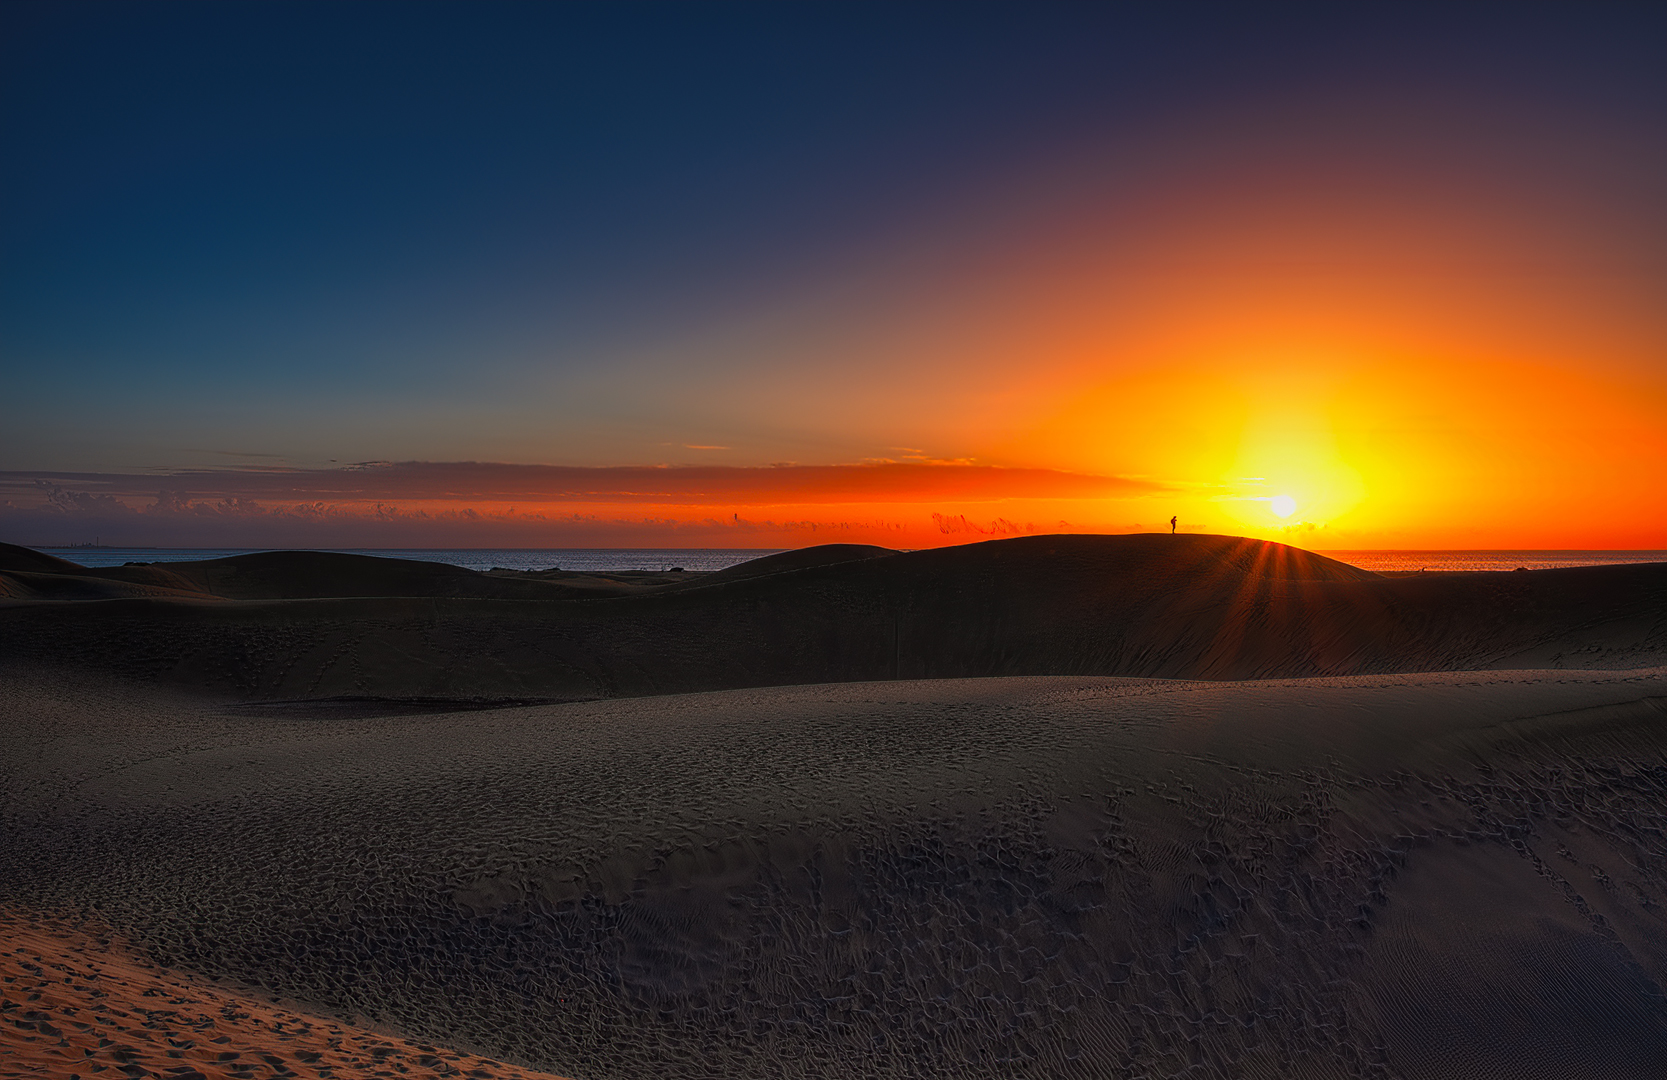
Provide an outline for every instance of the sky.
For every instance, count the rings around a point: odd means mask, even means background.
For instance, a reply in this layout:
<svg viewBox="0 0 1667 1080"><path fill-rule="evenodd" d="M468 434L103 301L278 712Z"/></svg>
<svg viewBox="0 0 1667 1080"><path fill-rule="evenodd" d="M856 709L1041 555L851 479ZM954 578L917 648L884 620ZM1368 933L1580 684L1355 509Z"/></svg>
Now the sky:
<svg viewBox="0 0 1667 1080"><path fill-rule="evenodd" d="M1667 548L1667 8L1642 4L1376 5L1000 4L12 3L0 21L0 541L38 545L409 547L789 547L836 541L914 548L1032 533L1180 530L1260 536L1312 548Z"/></svg>

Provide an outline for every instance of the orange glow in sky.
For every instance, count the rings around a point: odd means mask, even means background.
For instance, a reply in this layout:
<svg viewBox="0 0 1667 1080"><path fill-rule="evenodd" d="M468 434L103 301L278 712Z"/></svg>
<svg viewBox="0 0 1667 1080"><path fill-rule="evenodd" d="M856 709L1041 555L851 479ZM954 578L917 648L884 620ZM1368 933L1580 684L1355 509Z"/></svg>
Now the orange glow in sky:
<svg viewBox="0 0 1667 1080"><path fill-rule="evenodd" d="M1660 300L1659 258L1625 227L1592 208L1516 192L1515 202L1484 190L1380 190L1384 184L1319 168L1309 175L1285 163L1281 176L1319 176L1281 189L1167 191L1163 205L1095 216L1089 207L1028 223L1014 241L982 251L973 246L923 303L866 322L839 309L805 314L775 333L726 341L738 351L770 352L792 337L800 354L848 356L845 379L767 370L712 408L719 413L792 409L795 420L840 442L919 449L929 456L1117 475L1154 482L1159 491L1066 504L982 506L950 501L916 508L912 544L938 539L920 531L928 511L1119 530L1179 517L1185 528L1285 539L1309 547L1651 548L1667 546L1667 314Z"/></svg>
<svg viewBox="0 0 1667 1080"><path fill-rule="evenodd" d="M0 426L0 539L385 546L792 546L834 538L917 548L1015 532L1181 530L1244 534L1316 548L1667 548L1667 109L1648 19L1594 6L1519 13L1248 14L1236 29L1181 15L1160 32L1110 6L996 6L979 34L940 54L938 14L910 31L839 6L797 14L821 27L754 49L745 35L711 30L720 65L668 37L683 76L638 57L644 25L622 15L617 55L573 87L465 77L441 86L425 60L385 102L406 118L332 143L288 142L316 125L295 118L268 131L262 154L181 155L167 184L129 161L128 142L185 147L238 126L158 100L156 138L41 121L21 175L40 204L10 200L22 250L7 306L6 383L20 403ZM21 101L74 105L71 75L107 79L108 102L126 100L127 84L88 65L67 22L60 53L35 61ZM273 96L267 77L209 68L203 86L230 79L250 101L339 116L332 94ZM771 66L837 24L852 36L803 72ZM871 55L872 97L852 97L845 51L886 41L915 42ZM100 226L79 183L103 161L122 168ZM523 42L484 18L470 64ZM521 73L534 82L558 75L539 45ZM291 162L307 162L315 187L286 180ZM564 21L561 5L515 16ZM52 157L73 134L84 158ZM358 88L359 64L335 73Z"/></svg>

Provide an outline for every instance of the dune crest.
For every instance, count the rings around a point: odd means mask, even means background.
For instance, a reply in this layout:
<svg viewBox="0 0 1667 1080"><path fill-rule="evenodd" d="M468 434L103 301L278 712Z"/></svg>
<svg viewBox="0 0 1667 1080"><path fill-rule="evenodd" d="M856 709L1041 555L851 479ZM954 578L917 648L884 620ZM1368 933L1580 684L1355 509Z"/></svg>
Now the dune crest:
<svg viewBox="0 0 1667 1080"><path fill-rule="evenodd" d="M14 599L0 602L0 663L88 668L251 700L384 696L576 699L844 681L1027 675L1087 675L1231 679L1521 667L1622 668L1667 664L1667 563L1512 573L1382 577L1295 548L1229 536L1032 536L908 554L834 545L776 556L715 574L484 574L433 564L322 553L266 553L210 562L55 575L16 571L0 575ZM180 595L135 595L164 588L164 579L182 584ZM59 598L54 590L106 599L100 605Z"/></svg>

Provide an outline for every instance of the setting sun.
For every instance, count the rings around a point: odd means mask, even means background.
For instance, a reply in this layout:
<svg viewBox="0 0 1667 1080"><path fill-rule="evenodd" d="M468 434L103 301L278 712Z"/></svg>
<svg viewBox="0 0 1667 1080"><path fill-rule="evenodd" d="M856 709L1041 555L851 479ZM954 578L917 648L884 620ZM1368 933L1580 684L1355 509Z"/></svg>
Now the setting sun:
<svg viewBox="0 0 1667 1080"><path fill-rule="evenodd" d="M0 282L5 386L30 408L0 427L0 541L210 548L794 548L833 540L910 549L1029 534L1178 531L1242 535L1318 549L1667 549L1667 318L1659 301L1667 174L1656 95L1599 91L1617 67L1580 77L1537 62L1520 102L1461 62L1403 88L1379 68L1316 72L1321 94L1203 66L1149 94L1202 83L1146 116L1147 91L1076 84L1058 50L1124 39L1114 5L1064 6L1074 31L1032 52L1002 31L987 46L1036 67L996 123L984 62L927 49L949 83L920 74L921 53L898 51L862 106L806 70L802 101L764 123L729 96L778 72L721 80L696 104L705 64L675 79L654 62L638 77L654 133L680 132L669 170L617 151L616 119L588 119L560 64L527 68L541 89L459 77L473 97L435 108L392 95L410 113L299 159L290 139L350 122L320 102L350 99L363 72L331 51L340 90L299 99L269 146L250 125L275 101L265 78L219 71L199 49L178 58L239 102L200 136L252 141L206 174L188 154L166 176L132 158L128 145L199 145L173 128L172 103L140 110L161 128L121 136L35 107L80 109L90 79L118 98L158 75L113 27L62 14L31 30L18 92L0 97L22 170L1 175L0 223L23 284ZM426 125L473 110L523 134L494 147ZM81 34L109 34L130 73L93 64ZM1535 105L1550 70L1567 77L1565 106ZM877 123L874 101L909 101L922 85L938 91ZM1077 74L1092 81L1113 70L1096 45ZM401 247L381 231L400 220L421 231ZM397 214L375 192L403 191Z"/></svg>

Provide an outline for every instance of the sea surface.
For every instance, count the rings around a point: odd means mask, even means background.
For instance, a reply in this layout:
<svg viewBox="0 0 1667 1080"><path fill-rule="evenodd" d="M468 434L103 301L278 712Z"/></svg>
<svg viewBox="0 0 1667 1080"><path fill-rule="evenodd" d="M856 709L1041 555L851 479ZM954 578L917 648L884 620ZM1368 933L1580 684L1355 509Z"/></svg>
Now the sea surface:
<svg viewBox="0 0 1667 1080"><path fill-rule="evenodd" d="M476 570L499 568L520 570L557 568L576 571L667 570L677 566L689 571L715 571L776 552L781 549L331 549L355 554L446 563ZM1510 571L1518 568L1543 569L1621 563L1667 562L1667 550L1580 551L1576 550L1357 550L1319 552L1325 556L1373 571ZM213 559L268 549L236 548L212 549L72 547L39 549L87 567L118 566L130 561L159 562Z"/></svg>

